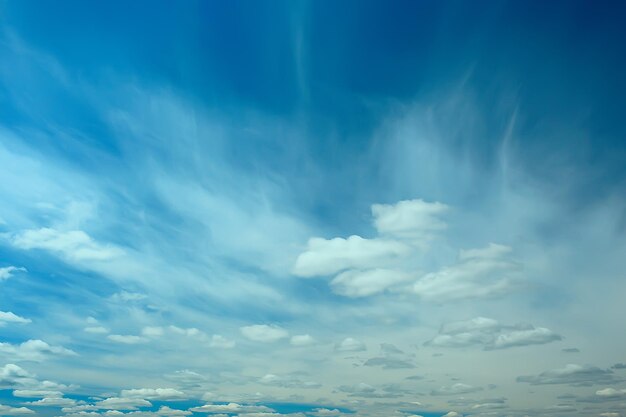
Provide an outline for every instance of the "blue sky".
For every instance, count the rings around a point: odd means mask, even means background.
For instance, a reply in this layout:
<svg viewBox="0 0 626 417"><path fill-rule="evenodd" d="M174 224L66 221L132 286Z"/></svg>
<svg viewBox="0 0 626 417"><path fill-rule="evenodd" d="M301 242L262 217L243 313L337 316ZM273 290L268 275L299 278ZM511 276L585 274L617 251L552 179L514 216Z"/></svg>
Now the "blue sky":
<svg viewBox="0 0 626 417"><path fill-rule="evenodd" d="M626 336L624 332L626 249L625 8L616 2L428 1L271 1L104 2L0 1L0 415L140 417L293 417L626 416Z"/></svg>

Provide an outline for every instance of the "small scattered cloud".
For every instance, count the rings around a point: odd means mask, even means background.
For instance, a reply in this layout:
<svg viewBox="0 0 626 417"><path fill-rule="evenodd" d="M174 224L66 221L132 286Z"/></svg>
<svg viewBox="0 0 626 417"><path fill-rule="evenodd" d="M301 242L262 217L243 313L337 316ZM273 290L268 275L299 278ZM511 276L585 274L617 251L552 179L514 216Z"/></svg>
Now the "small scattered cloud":
<svg viewBox="0 0 626 417"><path fill-rule="evenodd" d="M0 311L0 327L4 326L8 323L25 324L30 323L33 321L32 320L25 318L22 317L17 315L12 312L6 312Z"/></svg>
<svg viewBox="0 0 626 417"><path fill-rule="evenodd" d="M285 388L307 389L311 389L320 388L321 384L313 381L309 381L303 380L294 375L281 376L272 374L267 374L257 381L264 385L275 386Z"/></svg>
<svg viewBox="0 0 626 417"><path fill-rule="evenodd" d="M89 326L84 328L84 331L88 333L97 334L105 334L109 333L109 329L106 328L101 326Z"/></svg>
<svg viewBox="0 0 626 417"><path fill-rule="evenodd" d="M51 356L59 355L62 356L71 356L77 354L73 351L60 346L52 346L41 340L32 340L32 339L17 345L6 343L0 343L0 355L15 360L40 362Z"/></svg>
<svg viewBox="0 0 626 417"><path fill-rule="evenodd" d="M504 325L493 319L482 317L477 317L469 320L453 322L442 325L438 336L424 343L427 346L453 348L459 348L473 346L480 346L485 350L502 349L550 343L563 338L549 329L541 327L536 328L529 324Z"/></svg>
<svg viewBox="0 0 626 417"><path fill-rule="evenodd" d="M465 394L477 392L483 390L483 388L462 383L456 383L449 386L442 386L439 388L431 391L431 395L436 396Z"/></svg>
<svg viewBox="0 0 626 417"><path fill-rule="evenodd" d="M522 382L529 383L533 385L562 384L577 386L586 386L604 384L611 384L619 382L621 380L615 376L611 370L607 370L592 366L586 365L569 364L562 368L545 371L535 376L521 376L517 378L517 382Z"/></svg>
<svg viewBox="0 0 626 417"><path fill-rule="evenodd" d="M335 345L335 351L340 352L355 352L364 351L367 349L366 345L362 342L356 339L349 337L347 337L340 342Z"/></svg>
<svg viewBox="0 0 626 417"><path fill-rule="evenodd" d="M223 413L232 414L271 413L276 411L266 406L258 405L244 405L232 402L227 404L207 404L202 406L190 408L189 411L200 413Z"/></svg>
<svg viewBox="0 0 626 417"><path fill-rule="evenodd" d="M0 415L5 416L15 416L30 415L35 414L35 412L25 407L13 407L5 405L0 404Z"/></svg>
<svg viewBox="0 0 626 417"><path fill-rule="evenodd" d="M273 325L253 325L249 326L244 326L240 328L240 330L243 336L250 340L259 342L268 343L275 342L288 337L289 335L288 331L279 326Z"/></svg>
<svg viewBox="0 0 626 417"><path fill-rule="evenodd" d="M182 392L172 388L158 388L154 389L150 388L143 388L137 389L122 390L120 394L120 398L135 398L151 400L166 401L170 401L183 400L189 398Z"/></svg>
<svg viewBox="0 0 626 417"><path fill-rule="evenodd" d="M7 267L1 267L0 270L0 281L6 280L10 278L17 272L27 272L26 268L22 267L9 266Z"/></svg>

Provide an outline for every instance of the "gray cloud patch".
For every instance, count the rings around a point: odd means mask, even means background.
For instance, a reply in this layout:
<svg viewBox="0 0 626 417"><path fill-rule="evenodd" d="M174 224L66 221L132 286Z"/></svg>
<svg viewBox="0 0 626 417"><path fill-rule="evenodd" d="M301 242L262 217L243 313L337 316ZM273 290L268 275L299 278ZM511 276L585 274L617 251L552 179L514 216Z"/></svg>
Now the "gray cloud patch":
<svg viewBox="0 0 626 417"><path fill-rule="evenodd" d="M574 364L568 364L564 368L545 371L535 376L521 376L517 378L517 382L524 382L533 385L562 384L566 384L576 386L588 386L600 384L613 384L622 381L616 377L611 370L606 370L596 367L587 365L583 366Z"/></svg>

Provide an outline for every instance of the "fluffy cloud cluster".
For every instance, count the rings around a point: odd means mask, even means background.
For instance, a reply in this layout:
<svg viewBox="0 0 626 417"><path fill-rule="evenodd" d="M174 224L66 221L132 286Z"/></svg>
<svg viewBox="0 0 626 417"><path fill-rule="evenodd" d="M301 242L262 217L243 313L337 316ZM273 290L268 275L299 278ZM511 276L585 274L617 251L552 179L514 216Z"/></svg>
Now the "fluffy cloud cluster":
<svg viewBox="0 0 626 417"><path fill-rule="evenodd" d="M428 248L429 243L448 226L440 217L449 207L437 202L432 203L417 199L401 201L393 205L374 204L372 208L373 222L378 233L377 237L369 239L355 235L345 238L324 239L317 237L310 239L306 250L297 257L293 270L294 275L306 278L332 276L329 285L334 293L351 298L371 296L392 290L413 293L426 300L441 301L478 297L491 297L510 291L517 283L520 266L510 258L511 248L502 245L492 244L480 249L461 250L457 263L426 274L420 274L412 260L420 252Z"/></svg>
<svg viewBox="0 0 626 417"><path fill-rule="evenodd" d="M243 336L252 341L267 343L275 342L279 340L287 338L289 336L289 332L281 327L273 325L252 325L240 327L240 330Z"/></svg>
<svg viewBox="0 0 626 417"><path fill-rule="evenodd" d="M61 346L52 346L41 340L29 340L18 345L0 342L0 355L7 357L13 360L32 361L39 362L52 355L60 355L67 356L76 355L76 353Z"/></svg>
<svg viewBox="0 0 626 417"><path fill-rule="evenodd" d="M561 340L561 336L546 328L540 327L536 328L529 324L504 325L493 319L482 317L477 317L470 320L447 323L441 326L439 333L436 337L425 343L425 346L455 348L473 346L480 346L487 350L500 349L549 343L555 341Z"/></svg>

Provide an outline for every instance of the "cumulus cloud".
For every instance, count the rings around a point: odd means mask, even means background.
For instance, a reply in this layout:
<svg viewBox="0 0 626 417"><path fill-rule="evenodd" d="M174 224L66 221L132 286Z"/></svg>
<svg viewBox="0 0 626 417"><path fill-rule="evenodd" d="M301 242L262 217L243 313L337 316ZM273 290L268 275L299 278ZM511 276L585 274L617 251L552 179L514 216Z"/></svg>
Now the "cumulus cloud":
<svg viewBox="0 0 626 417"><path fill-rule="evenodd" d="M77 403L75 399L66 398L55 396L51 397L45 397L39 400L31 402L26 403L26 405L40 407L69 407L73 406Z"/></svg>
<svg viewBox="0 0 626 417"><path fill-rule="evenodd" d="M462 383L456 383L449 386L442 386L439 388L431 391L431 395L435 396L448 395L455 395L471 393L481 391L484 389L482 387L478 387Z"/></svg>
<svg viewBox="0 0 626 417"><path fill-rule="evenodd" d="M335 345L335 351L340 352L351 352L366 351L366 345L362 342L356 339L349 337L347 337L339 343Z"/></svg>
<svg viewBox="0 0 626 417"><path fill-rule="evenodd" d="M0 281L6 280L10 278L14 275L15 272L27 272L26 268L21 267L9 266L8 267L4 267L0 268Z"/></svg>
<svg viewBox="0 0 626 417"><path fill-rule="evenodd" d="M22 249L40 249L50 251L59 254L68 260L76 262L89 261L106 261L115 258L124 254L123 250L112 245L101 244L92 239L88 234L81 230L76 230L64 231L51 228L42 228L38 229L31 229L22 231L13 235L10 242L16 247Z"/></svg>
<svg viewBox="0 0 626 417"><path fill-rule="evenodd" d="M262 413L272 413L276 411L266 406L258 405L244 405L236 403L231 403L225 404L207 404L202 406L190 408L189 411L201 413L223 413L234 414L239 413L239 414Z"/></svg>
<svg viewBox="0 0 626 417"><path fill-rule="evenodd" d="M308 243L307 250L298 256L293 271L296 276L309 277L331 275L347 269L365 269L374 268L393 263L397 259L407 255L411 252L411 248L403 243L394 240L374 239L365 239L354 234L346 239L342 238L327 239L319 238L311 238Z"/></svg>
<svg viewBox="0 0 626 417"><path fill-rule="evenodd" d="M426 274L415 283L413 289L415 293L425 300L440 301L448 301L466 298L477 298L490 297L508 292L514 288L521 266L510 259L511 248L493 243L484 248L461 251L458 263L444 268L436 272Z"/></svg>
<svg viewBox="0 0 626 417"><path fill-rule="evenodd" d="M607 398L619 398L626 397L626 389L604 388L605 389L597 390L595 394L600 397Z"/></svg>
<svg viewBox="0 0 626 417"><path fill-rule="evenodd" d="M561 336L546 328L541 327L537 328L529 324L504 325L493 319L482 317L477 317L469 320L452 322L442 325L438 335L424 344L427 346L453 348L473 346L480 346L485 350L504 349L514 347L543 344L561 340Z"/></svg>
<svg viewBox="0 0 626 417"><path fill-rule="evenodd" d="M23 324L31 323L31 320L17 315L11 312L6 312L0 311L0 328L8 323L12 323Z"/></svg>
<svg viewBox="0 0 626 417"><path fill-rule="evenodd" d="M94 405L95 408L109 410L136 410L143 407L151 407L152 405L149 401L139 398L129 398L112 397L96 402Z"/></svg>
<svg viewBox="0 0 626 417"><path fill-rule="evenodd" d="M240 328L242 335L248 339L254 341L268 343L277 341L288 337L289 335L288 331L278 326L272 325L252 325L250 326L244 326Z"/></svg>
<svg viewBox="0 0 626 417"><path fill-rule="evenodd" d="M9 343L0 343L0 354L9 358L17 360L40 362L53 355L58 355L67 356L76 355L76 353L61 346L52 346L41 340L29 340L18 345L14 345Z"/></svg>
<svg viewBox="0 0 626 417"><path fill-rule="evenodd" d="M0 415L5 416L13 416L30 415L35 413L34 411L29 409L25 407L13 407L5 405L0 404Z"/></svg>
<svg viewBox="0 0 626 417"><path fill-rule="evenodd" d="M292 336L290 340L290 344L293 346L309 346L315 344L316 342L314 338L308 334L304 334L302 335L296 335Z"/></svg>
<svg viewBox="0 0 626 417"><path fill-rule="evenodd" d="M398 270L379 268L368 270L351 270L345 271L336 276L330 283L332 290L337 294L349 297L365 297L380 293L395 285L410 281L415 278L414 274Z"/></svg>
<svg viewBox="0 0 626 417"><path fill-rule="evenodd" d="M280 376L272 374L267 374L258 380L260 384L274 386L285 388L298 388L309 389L320 388L321 384L313 381L309 381L303 380L294 375Z"/></svg>
<svg viewBox="0 0 626 417"><path fill-rule="evenodd" d="M567 364L564 368L549 370L541 373L535 376L521 376L517 378L517 382L525 382L534 385L559 384L566 384L576 386L587 386L601 384L612 384L620 381L620 379L616 378L612 371L588 365Z"/></svg>
<svg viewBox="0 0 626 417"><path fill-rule="evenodd" d="M122 390L120 394L120 398L135 398L151 400L167 401L182 400L187 399L187 396L182 392L172 388L158 388L154 389L150 388L143 388L139 389L134 389Z"/></svg>
<svg viewBox="0 0 626 417"><path fill-rule="evenodd" d="M33 390L17 389L13 391L13 396L17 397L32 398L47 398L62 397L63 393L59 391L43 390Z"/></svg>

